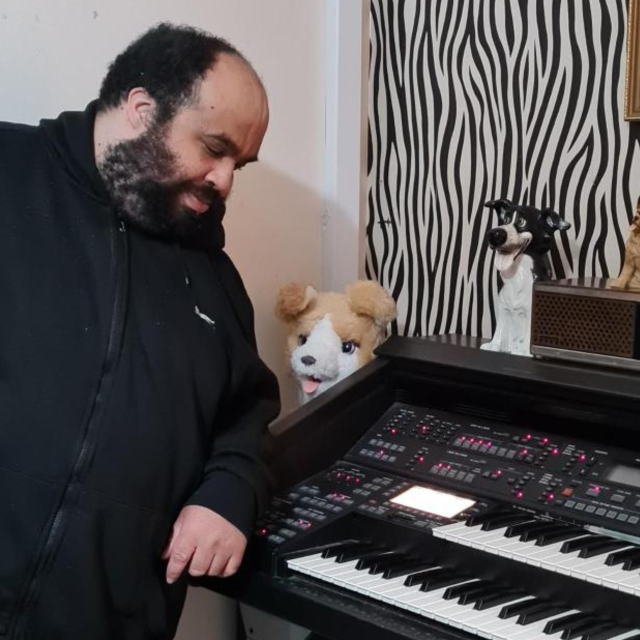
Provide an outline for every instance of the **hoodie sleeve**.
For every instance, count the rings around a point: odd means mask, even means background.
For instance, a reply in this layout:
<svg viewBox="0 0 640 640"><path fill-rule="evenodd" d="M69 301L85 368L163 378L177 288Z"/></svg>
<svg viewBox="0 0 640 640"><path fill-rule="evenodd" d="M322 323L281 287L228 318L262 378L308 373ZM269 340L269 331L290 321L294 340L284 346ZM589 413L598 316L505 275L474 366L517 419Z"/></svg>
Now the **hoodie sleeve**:
<svg viewBox="0 0 640 640"><path fill-rule="evenodd" d="M229 521L249 538L256 517L264 508L267 495L266 472L260 455L262 439L270 422L276 417L280 409L278 384L275 376L257 355L253 318L253 310L239 275L227 255L222 252L212 258L213 266L222 284L239 328L229 346L230 358L233 365L227 400L217 417L211 451L205 466L201 484L186 504L204 506L211 509Z"/></svg>

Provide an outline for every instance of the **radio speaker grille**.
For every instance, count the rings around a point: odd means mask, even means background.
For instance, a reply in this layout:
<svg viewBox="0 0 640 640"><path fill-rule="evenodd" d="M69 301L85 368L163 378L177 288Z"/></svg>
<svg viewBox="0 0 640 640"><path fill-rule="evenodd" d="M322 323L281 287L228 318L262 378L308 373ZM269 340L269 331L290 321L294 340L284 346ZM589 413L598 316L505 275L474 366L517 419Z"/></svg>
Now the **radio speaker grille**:
<svg viewBox="0 0 640 640"><path fill-rule="evenodd" d="M532 322L532 344L552 348L630 358L634 357L634 348L637 305L630 301L606 299L594 297L569 296L537 291L534 296L534 306Z"/></svg>

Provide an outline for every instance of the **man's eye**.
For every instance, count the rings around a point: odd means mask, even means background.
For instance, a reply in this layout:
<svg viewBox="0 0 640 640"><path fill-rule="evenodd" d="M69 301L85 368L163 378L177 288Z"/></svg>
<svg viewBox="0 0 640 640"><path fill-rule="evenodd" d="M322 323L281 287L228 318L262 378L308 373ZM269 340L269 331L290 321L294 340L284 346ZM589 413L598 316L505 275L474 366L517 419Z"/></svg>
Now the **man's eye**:
<svg viewBox="0 0 640 640"><path fill-rule="evenodd" d="M298 338L298 345L300 346L304 345L307 341L307 336L303 335L300 335Z"/></svg>
<svg viewBox="0 0 640 640"><path fill-rule="evenodd" d="M342 344L342 352L349 355L354 353L357 347L357 345L355 341L344 341Z"/></svg>
<svg viewBox="0 0 640 640"><path fill-rule="evenodd" d="M205 145L206 150L209 155L215 158L218 158L224 155L224 151L220 149L216 149L211 147L207 145Z"/></svg>

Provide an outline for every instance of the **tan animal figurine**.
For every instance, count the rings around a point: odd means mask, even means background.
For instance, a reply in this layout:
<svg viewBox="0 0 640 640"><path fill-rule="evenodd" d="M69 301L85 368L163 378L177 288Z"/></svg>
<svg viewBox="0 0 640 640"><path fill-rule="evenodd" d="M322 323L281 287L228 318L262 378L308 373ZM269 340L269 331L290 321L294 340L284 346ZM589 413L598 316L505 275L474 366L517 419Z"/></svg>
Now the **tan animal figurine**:
<svg viewBox="0 0 640 640"><path fill-rule="evenodd" d="M623 267L619 277L611 281L611 287L624 289L629 288L636 289L640 289L640 198L637 204L636 212L630 226L629 236L625 245L625 257Z"/></svg>
<svg viewBox="0 0 640 640"><path fill-rule="evenodd" d="M357 281L347 287L345 293L324 292L318 293L312 286L299 283L291 283L281 288L277 297L276 316L288 325L286 355L292 374L299 384L299 397L301 404L309 401L374 358L373 350L384 340L388 323L396 318L396 301L375 281Z"/></svg>

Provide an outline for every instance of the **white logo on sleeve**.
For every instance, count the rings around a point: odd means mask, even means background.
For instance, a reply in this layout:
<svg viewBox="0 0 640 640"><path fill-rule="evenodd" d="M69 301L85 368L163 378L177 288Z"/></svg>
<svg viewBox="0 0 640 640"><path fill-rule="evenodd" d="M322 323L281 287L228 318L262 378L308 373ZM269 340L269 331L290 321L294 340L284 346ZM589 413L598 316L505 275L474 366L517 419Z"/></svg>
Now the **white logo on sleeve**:
<svg viewBox="0 0 640 640"><path fill-rule="evenodd" d="M195 307L195 311L196 315L200 317L203 320L209 325L213 327L215 327L215 321L205 314L200 311L197 305Z"/></svg>

